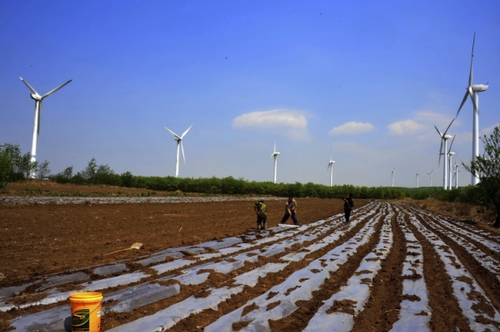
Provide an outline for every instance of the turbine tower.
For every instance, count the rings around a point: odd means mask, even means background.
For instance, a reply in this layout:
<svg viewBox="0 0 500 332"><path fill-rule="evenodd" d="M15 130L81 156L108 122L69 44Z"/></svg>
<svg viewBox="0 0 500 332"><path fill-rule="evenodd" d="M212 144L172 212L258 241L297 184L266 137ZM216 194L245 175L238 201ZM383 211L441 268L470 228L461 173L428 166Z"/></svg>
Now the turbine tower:
<svg viewBox="0 0 500 332"><path fill-rule="evenodd" d="M334 166L335 162L336 161L332 160L332 151L331 151L329 163L328 164L327 169L330 168L330 185L332 188L333 184L333 180Z"/></svg>
<svg viewBox="0 0 500 332"><path fill-rule="evenodd" d="M417 171L416 176L416 187L418 190L419 186L419 174Z"/></svg>
<svg viewBox="0 0 500 332"><path fill-rule="evenodd" d="M395 169L394 167L391 171L392 185L390 186L394 187L394 181L395 173Z"/></svg>
<svg viewBox="0 0 500 332"><path fill-rule="evenodd" d="M479 123L479 116L478 93L486 91L488 89L488 85L482 84L473 84L473 65L474 55L475 33L474 33L471 56L471 61L469 77L468 84L465 94L458 110L456 117L458 116L462 107L466 101L468 96L470 96L473 106L473 127L472 150L472 162L476 161L477 156L479 156L479 129L478 131ZM476 186L479 182L479 178L477 174L471 173L471 184Z"/></svg>
<svg viewBox="0 0 500 332"><path fill-rule="evenodd" d="M187 133L191 128L194 125L192 125L180 136L179 136L171 130L169 128L165 127L174 137L175 138L173 139L177 141L176 156L176 168L175 177L178 177L179 173L179 154L180 150L182 150L182 154L184 161L184 163L186 163L184 150L182 140Z"/></svg>
<svg viewBox="0 0 500 332"><path fill-rule="evenodd" d="M448 172L447 168L448 164L446 160L447 156L447 140L453 137L453 136L447 134L448 131L455 119L453 119L450 123L445 132L441 133L437 127L435 126L436 131L437 131L441 138L441 142L439 156L439 163L440 165L441 155L444 155L443 172L443 189L446 190L447 188L447 184Z"/></svg>
<svg viewBox="0 0 500 332"><path fill-rule="evenodd" d="M274 146L274 150L272 155L271 156L272 159L274 156L274 183L276 183L277 179L277 159L280 152L276 151L276 142L275 140Z"/></svg>
<svg viewBox="0 0 500 332"><path fill-rule="evenodd" d="M432 178L433 170L430 171L432 172L427 173L430 177L430 187L432 187Z"/></svg>
<svg viewBox="0 0 500 332"><path fill-rule="evenodd" d="M458 181L459 165L457 164L456 163L454 167L455 169L454 175L455 181L455 189L458 189Z"/></svg>
<svg viewBox="0 0 500 332"><path fill-rule="evenodd" d="M33 131L32 145L31 154L31 162L32 164L36 162L37 141L40 129L40 123L42 107L42 103L43 99L54 93L72 81L70 80L63 84L57 87L45 94L41 96L30 84L21 77L19 78L31 91L30 97L35 101L35 111ZM35 178L35 170L33 167L30 171L30 178Z"/></svg>
<svg viewBox="0 0 500 332"><path fill-rule="evenodd" d="M453 155L455 155L455 152L452 151L453 142L454 142L456 135L454 135L447 153L447 159L449 171L449 175L448 180L449 178L449 184L448 186L450 190L451 190L453 186L452 182L453 178Z"/></svg>

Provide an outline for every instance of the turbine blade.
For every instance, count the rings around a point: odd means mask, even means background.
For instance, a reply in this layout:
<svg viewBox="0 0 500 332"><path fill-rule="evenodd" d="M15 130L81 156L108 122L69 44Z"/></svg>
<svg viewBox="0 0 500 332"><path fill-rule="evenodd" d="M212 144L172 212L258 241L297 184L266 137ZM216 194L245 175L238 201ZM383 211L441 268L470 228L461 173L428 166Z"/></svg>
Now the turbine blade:
<svg viewBox="0 0 500 332"><path fill-rule="evenodd" d="M193 125L191 125L181 136L180 138L182 139L187 133L191 128Z"/></svg>
<svg viewBox="0 0 500 332"><path fill-rule="evenodd" d="M73 80L70 80L66 82L61 85L50 91L41 97L44 98L54 93L63 87L71 82Z"/></svg>
<svg viewBox="0 0 500 332"><path fill-rule="evenodd" d="M442 153L443 147L443 139L441 139L441 141L439 153L438 166L440 166L441 155L444 153Z"/></svg>
<svg viewBox="0 0 500 332"><path fill-rule="evenodd" d="M37 135L39 135L40 127L41 114L42 110L42 105L41 101L36 101L39 103L38 108L38 112L37 129Z"/></svg>
<svg viewBox="0 0 500 332"><path fill-rule="evenodd" d="M454 135L449 148L449 151L451 151L453 144L453 143L455 139L456 135Z"/></svg>
<svg viewBox="0 0 500 332"><path fill-rule="evenodd" d="M447 132L448 131L452 124L455 120L455 118L453 119L452 120L448 126L445 132L444 133L445 136Z"/></svg>
<svg viewBox="0 0 500 332"><path fill-rule="evenodd" d="M180 141L181 149L184 162L185 165L186 163L185 154L182 141Z"/></svg>
<svg viewBox="0 0 500 332"><path fill-rule="evenodd" d="M181 137L180 137L175 133L168 128L166 126L165 129L167 129L177 140L181 140Z"/></svg>
<svg viewBox="0 0 500 332"><path fill-rule="evenodd" d="M37 95L38 95L37 91L26 81L21 77L19 77L20 79L32 92L33 93Z"/></svg>
<svg viewBox="0 0 500 332"><path fill-rule="evenodd" d="M438 126L434 126L436 130L440 136L441 138L443 135L439 130L437 127Z"/></svg>
<svg viewBox="0 0 500 332"><path fill-rule="evenodd" d="M463 98L459 108L457 112L456 117L458 117L460 111L467 99L467 98L470 94L469 88L472 88L469 86Z"/></svg>
<svg viewBox="0 0 500 332"><path fill-rule="evenodd" d="M468 86L470 87L472 86L473 76L473 65L474 55L475 37L475 32L474 34L472 47L471 56L471 62Z"/></svg>

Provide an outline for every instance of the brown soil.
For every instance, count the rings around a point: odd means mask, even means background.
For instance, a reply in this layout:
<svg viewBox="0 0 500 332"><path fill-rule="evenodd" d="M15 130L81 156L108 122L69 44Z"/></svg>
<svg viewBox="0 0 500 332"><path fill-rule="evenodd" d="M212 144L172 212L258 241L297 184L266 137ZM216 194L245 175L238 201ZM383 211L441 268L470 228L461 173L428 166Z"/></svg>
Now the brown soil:
<svg viewBox="0 0 500 332"><path fill-rule="evenodd" d="M71 270L121 261L127 262L130 269L151 272L148 268L131 263L136 259L165 249L185 246L236 236L256 230L253 200L160 204L130 204L0 205L0 288L37 282L48 274L65 273ZM397 320L401 298L402 262L406 254L405 238L393 219L394 246L382 269L373 282L374 291L365 311L356 318L355 331L386 331ZM454 331L455 326L462 331L470 331L466 320L461 317L457 302L451 297L451 287L441 262L429 259L426 278L431 296L430 303L434 311L431 326L432 331ZM101 186L87 187L55 184L49 181L29 181L21 183L10 183L1 196L47 196L56 194L62 196L119 196L164 195L169 194L146 190ZM246 287L245 291L220 304L217 310L207 310L196 316L187 318L172 327L171 331L195 331L205 326L283 281L288 275L308 264L314 256L305 261L295 262L279 273L265 278L255 288ZM291 316L271 323L272 330L301 331L328 295L340 289L354 272L363 258L378 240L374 238L370 243L361 247L358 254L326 282L324 290L315 294L314 299L305 303ZM209 279L201 286L183 286L181 294L122 314L114 313L106 314L102 321L102 331L154 313L192 295L204 298L206 289L220 285L236 275L234 271L224 276L211 271ZM343 201L336 199L298 198L298 216L301 224L308 224L342 212ZM432 210L438 206L438 212L452 214L460 213L458 220L470 220L474 227L485 229L494 235L499 233L486 225L484 216L475 207L455 208L443 208L443 204L429 200L413 204ZM499 278L486 272L461 248L448 240L448 245L459 253L469 269L476 269L489 297L496 298L495 309L500 310L500 283ZM42 310L39 306L0 312L0 331L9 330L12 319ZM284 200L266 200L268 211L268 227L275 227L282 220ZM18 304L32 301L36 293L27 288L14 299ZM238 274L264 264L260 262L246 264ZM435 257L435 252L429 246L424 249L424 257ZM137 242L144 244L140 250L125 250ZM355 200L356 209L366 204L369 200ZM500 262L500 253L490 252L493 258ZM360 228L355 228L346 237L354 236ZM298 251L301 247L293 246L288 252ZM75 285L66 285L68 291ZM269 257L268 262L278 261ZM232 328L243 328L244 324ZM171 193L178 196L184 193Z"/></svg>

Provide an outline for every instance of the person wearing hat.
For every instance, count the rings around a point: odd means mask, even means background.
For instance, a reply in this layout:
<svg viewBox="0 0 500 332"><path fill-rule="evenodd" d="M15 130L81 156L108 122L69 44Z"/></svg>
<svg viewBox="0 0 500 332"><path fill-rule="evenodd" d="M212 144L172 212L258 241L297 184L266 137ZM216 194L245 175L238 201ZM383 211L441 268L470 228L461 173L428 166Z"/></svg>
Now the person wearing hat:
<svg viewBox="0 0 500 332"><path fill-rule="evenodd" d="M264 204L264 200L261 199L261 200L255 203L254 206L254 210L257 216L257 229L260 230L265 230L266 228L267 216L266 205Z"/></svg>
<svg viewBox="0 0 500 332"><path fill-rule="evenodd" d="M294 224L294 225L298 226L299 222L296 215L297 202L291 195L285 205L285 213L281 221L281 224L285 224L285 223L290 216L292 220Z"/></svg>

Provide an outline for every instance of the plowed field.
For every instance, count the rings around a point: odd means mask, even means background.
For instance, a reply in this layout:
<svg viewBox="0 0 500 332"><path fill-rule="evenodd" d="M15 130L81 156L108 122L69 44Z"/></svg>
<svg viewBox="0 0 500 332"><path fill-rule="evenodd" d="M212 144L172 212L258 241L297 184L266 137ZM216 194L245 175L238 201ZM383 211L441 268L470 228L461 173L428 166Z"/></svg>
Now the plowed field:
<svg viewBox="0 0 500 332"><path fill-rule="evenodd" d="M1 215L0 296L0 329L22 331L63 331L72 329L68 296L74 292L93 291L103 292L101 330L122 331L459 331L500 331L500 235L478 224L460 222L402 203L355 200L354 216L348 224L344 222L341 199L298 199L299 228L278 225L284 210L284 199L265 198L269 213L268 230L257 232L252 208L255 198L123 198L103 198L59 199L43 197L24 199L3 196L0 208ZM135 241L144 244L142 249L130 249Z"/></svg>

